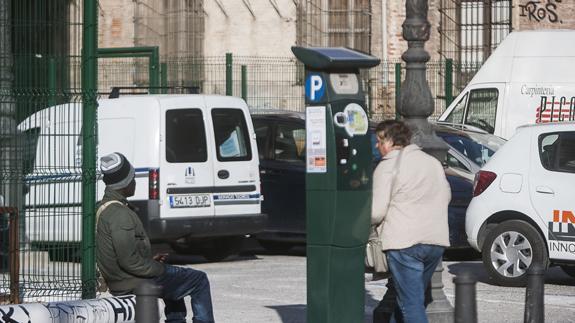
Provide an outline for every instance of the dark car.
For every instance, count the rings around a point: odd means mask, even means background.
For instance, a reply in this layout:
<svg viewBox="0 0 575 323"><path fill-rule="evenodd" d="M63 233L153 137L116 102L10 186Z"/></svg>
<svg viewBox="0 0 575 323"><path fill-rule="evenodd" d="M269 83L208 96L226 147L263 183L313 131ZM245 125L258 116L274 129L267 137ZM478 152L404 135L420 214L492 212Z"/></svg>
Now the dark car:
<svg viewBox="0 0 575 323"><path fill-rule="evenodd" d="M255 130L260 160L260 175L264 199L261 212L268 214L268 224L266 230L256 236L264 248L274 251L284 251L298 244L306 244L306 199L305 178L306 174L305 159L305 114L296 112L275 112L264 114L251 114ZM451 146L448 152L446 175L452 191L452 197L449 207L450 242L452 248L468 247L465 231L465 213L472 196L474 172L481 168L473 161L468 159L469 152L485 149L482 145L475 146L465 131L444 125L436 125L436 133L448 143L463 143L461 151ZM375 136L372 132L376 124L371 124L374 167L381 158L375 146ZM493 154L490 147L490 152L485 152L481 156L489 156Z"/></svg>

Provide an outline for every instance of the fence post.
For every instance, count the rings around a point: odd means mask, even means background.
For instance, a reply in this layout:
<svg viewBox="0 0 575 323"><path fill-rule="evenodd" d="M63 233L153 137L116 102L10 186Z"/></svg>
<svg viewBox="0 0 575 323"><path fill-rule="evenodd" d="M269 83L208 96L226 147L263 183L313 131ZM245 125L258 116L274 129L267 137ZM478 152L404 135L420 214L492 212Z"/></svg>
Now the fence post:
<svg viewBox="0 0 575 323"><path fill-rule="evenodd" d="M149 62L149 70L150 84L151 88L149 93L154 94L158 93L158 89L156 88L160 86L160 73L159 50L159 46L153 46L151 52Z"/></svg>
<svg viewBox="0 0 575 323"><path fill-rule="evenodd" d="M161 75L161 85L162 89L161 93L164 94L168 93L167 92L168 82L168 76L167 63L161 63L161 67L160 71Z"/></svg>
<svg viewBox="0 0 575 323"><path fill-rule="evenodd" d="M52 106L56 105L56 95L57 79L56 72L57 68L56 67L56 63L55 59L52 57L48 59L48 92L49 90L48 97L48 106Z"/></svg>
<svg viewBox="0 0 575 323"><path fill-rule="evenodd" d="M451 59L446 59L445 64L445 74L444 78L445 94L446 105L445 106L446 108L450 105L453 100L453 60Z"/></svg>
<svg viewBox="0 0 575 323"><path fill-rule="evenodd" d="M226 53L226 95L231 96L233 95L233 71L232 66L233 62L232 53Z"/></svg>
<svg viewBox="0 0 575 323"><path fill-rule="evenodd" d="M82 292L82 299L91 299L96 297L95 234L96 174L96 119L97 97L97 54L98 24L97 17L98 9L96 0L84 0L83 16L82 84L83 122L82 127L83 131L82 160L82 256L81 264Z"/></svg>
<svg viewBox="0 0 575 323"><path fill-rule="evenodd" d="M135 315L136 323L155 323L159 322L158 299L162 291L161 287L155 284L148 281L145 281L137 287L135 291L136 297Z"/></svg>
<svg viewBox="0 0 575 323"><path fill-rule="evenodd" d="M477 323L476 290L476 280L471 273L465 272L457 276L452 280L455 284L455 323Z"/></svg>
<svg viewBox="0 0 575 323"><path fill-rule="evenodd" d="M241 65L241 96L243 99L243 100L247 102L247 66L245 65Z"/></svg>
<svg viewBox="0 0 575 323"><path fill-rule="evenodd" d="M395 63L395 120L399 120L400 116L399 112L401 103L401 63Z"/></svg>
<svg viewBox="0 0 575 323"><path fill-rule="evenodd" d="M10 288L9 286L10 293L8 297L10 304L20 304L19 289L19 268L20 264L19 262L20 258L19 251L19 216L18 209L14 207L0 207L0 216L8 215L8 224L7 228L8 232L8 267L10 278ZM6 241L2 241L2 244L5 245ZM2 257L6 257L5 253ZM4 239L4 234L2 234Z"/></svg>
<svg viewBox="0 0 575 323"><path fill-rule="evenodd" d="M526 295L524 319L525 323L544 323L544 280L545 270L540 263L534 263L529 270L527 274L528 280L526 291Z"/></svg>

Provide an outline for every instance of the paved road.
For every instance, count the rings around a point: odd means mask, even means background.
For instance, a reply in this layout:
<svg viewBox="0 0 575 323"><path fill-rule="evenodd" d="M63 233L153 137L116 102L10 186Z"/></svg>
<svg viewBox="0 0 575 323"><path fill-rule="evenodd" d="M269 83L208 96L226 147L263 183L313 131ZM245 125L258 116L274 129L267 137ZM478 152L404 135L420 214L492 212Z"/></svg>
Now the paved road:
<svg viewBox="0 0 575 323"><path fill-rule="evenodd" d="M301 249L282 255L276 255L257 249L248 250L241 255L220 263L205 263L203 258L193 256L172 258L178 263L206 271L211 279L216 321L220 323L233 322L257 323L262 322L278 323L305 322L306 313L306 266L305 251ZM477 294L479 322L523 322L525 288L508 288L491 285L480 261L446 261L443 275L444 289L449 300L453 303L454 289L452 281L455 274L468 270L472 272L478 277ZM575 279L566 275L558 268L551 268L547 274L545 304L546 322L575 322ZM366 276L366 299L365 322L371 322L371 312L385 292L385 281L369 282L370 277Z"/></svg>

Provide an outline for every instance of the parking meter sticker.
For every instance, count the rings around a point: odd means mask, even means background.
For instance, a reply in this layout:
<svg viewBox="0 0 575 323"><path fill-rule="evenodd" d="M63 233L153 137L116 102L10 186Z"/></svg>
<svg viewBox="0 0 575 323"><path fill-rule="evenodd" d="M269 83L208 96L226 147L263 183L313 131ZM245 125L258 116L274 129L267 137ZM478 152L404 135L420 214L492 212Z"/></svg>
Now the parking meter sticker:
<svg viewBox="0 0 575 323"><path fill-rule="evenodd" d="M326 139L326 111L324 106L313 106L306 108L306 153L308 157L306 165L306 171L309 173L323 173L327 172Z"/></svg>
<svg viewBox="0 0 575 323"><path fill-rule="evenodd" d="M322 77L318 74L309 74L306 79L305 88L305 93L308 100L312 102L316 102L320 101L323 97L325 93L325 83Z"/></svg>
<svg viewBox="0 0 575 323"><path fill-rule="evenodd" d="M343 112L339 112L335 114L334 119L334 123L338 126L344 128L349 136L352 137L355 135L364 135L367 133L369 122L368 124L368 119L364 109L359 105L355 103L349 103L345 108Z"/></svg>

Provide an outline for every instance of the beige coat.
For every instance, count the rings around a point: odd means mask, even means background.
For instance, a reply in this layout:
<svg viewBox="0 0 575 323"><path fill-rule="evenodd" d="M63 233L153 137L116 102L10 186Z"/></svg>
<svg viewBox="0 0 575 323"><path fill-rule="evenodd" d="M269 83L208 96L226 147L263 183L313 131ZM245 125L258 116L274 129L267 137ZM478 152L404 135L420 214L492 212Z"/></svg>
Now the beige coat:
<svg viewBox="0 0 575 323"><path fill-rule="evenodd" d="M384 250L395 249L404 249L420 243L444 246L449 246L448 207L451 196L451 191L441 164L437 159L425 153L417 146L412 144L404 148L390 204L390 185L393 170L399 151L395 150L387 154L375 169L373 179L372 226L382 223L381 239ZM389 203L389 209L386 213Z"/></svg>

